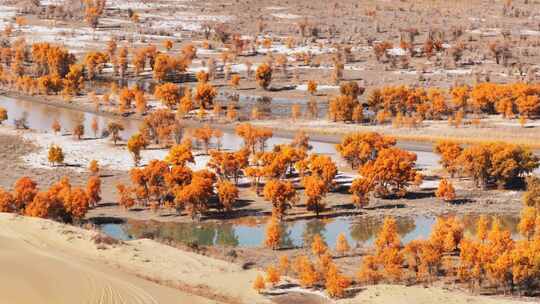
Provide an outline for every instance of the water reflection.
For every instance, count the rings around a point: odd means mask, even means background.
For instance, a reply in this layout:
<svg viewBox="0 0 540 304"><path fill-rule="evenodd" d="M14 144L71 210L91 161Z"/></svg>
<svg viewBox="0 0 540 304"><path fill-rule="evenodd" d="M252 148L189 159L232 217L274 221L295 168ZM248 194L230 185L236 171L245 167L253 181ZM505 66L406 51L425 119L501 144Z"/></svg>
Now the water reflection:
<svg viewBox="0 0 540 304"><path fill-rule="evenodd" d="M105 130L110 121L120 121L125 129L120 135L125 139L129 138L133 134L138 132L140 121L121 117L112 118L65 108L34 102L4 97L0 95L0 106L7 110L9 118L7 124L13 125L15 119L20 119L23 115L27 115L27 123L29 128L45 132L50 132L53 121L58 120L62 127L63 131L71 132L77 124L82 123L85 128L85 137L94 137L91 126L94 119L98 122L99 130ZM335 162L341 161L335 150L335 144L324 142L311 141L312 149L318 153L331 156ZM242 144L242 139L232 132L225 132L222 141L222 148L228 150L238 150ZM418 155L417 166L422 168L437 165L438 160L438 156L431 152L427 152L415 151ZM291 139L280 137L273 137L267 142L268 149L278 144L290 143Z"/></svg>
<svg viewBox="0 0 540 304"><path fill-rule="evenodd" d="M211 222L198 224L129 220L123 224L106 224L99 227L106 233L116 238L125 240L143 238L167 240L184 243L196 243L200 245L218 245L250 247L258 247L263 243L266 223L262 223L254 219L247 222ZM286 248L309 245L314 235L318 234L322 236L329 246L334 247L339 234L343 232L351 245L371 245L382 226L383 219L371 217L361 218L344 217L330 220L304 220L292 222L285 222L281 224L282 233L281 246ZM397 218L398 230L404 244L416 239L427 239L436 220L434 217L418 216L414 218ZM498 216L503 228L510 230L513 236L517 237L516 227L519 220L517 216ZM466 235L474 235L476 222L479 216L475 215L460 216L464 224Z"/></svg>

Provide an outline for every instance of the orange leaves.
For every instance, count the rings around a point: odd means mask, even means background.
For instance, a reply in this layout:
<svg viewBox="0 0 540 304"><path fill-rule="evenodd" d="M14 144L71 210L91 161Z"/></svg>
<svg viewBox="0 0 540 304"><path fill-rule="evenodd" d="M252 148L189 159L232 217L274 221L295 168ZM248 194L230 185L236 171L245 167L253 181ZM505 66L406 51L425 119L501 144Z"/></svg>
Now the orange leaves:
<svg viewBox="0 0 540 304"><path fill-rule="evenodd" d="M499 187L503 187L511 185L516 182L526 174L532 171L539 166L540 159L529 150L521 146L503 143L493 143L489 144L483 144L471 145L464 149L457 160L463 173L473 178L477 186L487 187L491 183L496 183Z"/></svg>
<svg viewBox="0 0 540 304"><path fill-rule="evenodd" d="M52 164L59 164L63 163L64 159L64 155L62 150L61 147L60 147L56 145L52 145L49 147L48 156L48 161Z"/></svg>
<svg viewBox="0 0 540 304"><path fill-rule="evenodd" d="M386 217L384 221L383 226L377 236L375 243L376 251L378 255L382 253L385 249L390 248L399 248L401 242L399 236L397 232L397 223L395 219L391 217Z"/></svg>
<svg viewBox="0 0 540 304"><path fill-rule="evenodd" d="M297 194L295 189L291 182L287 181L273 180L269 180L266 184L263 190L263 194L265 199L271 202L273 207L272 212L273 216L281 218L285 213L286 209L296 202L297 198Z"/></svg>
<svg viewBox="0 0 540 304"><path fill-rule="evenodd" d="M128 188L123 184L117 184L116 187L119 197L118 201L119 205L125 208L125 209L129 209L135 205L135 201L132 197L132 194L129 188Z"/></svg>
<svg viewBox="0 0 540 304"><path fill-rule="evenodd" d="M523 202L525 206L534 207L539 210L540 210L540 178L539 178L535 176L530 176L526 178L527 184L527 191L524 193L523 198Z"/></svg>
<svg viewBox="0 0 540 304"><path fill-rule="evenodd" d="M111 138L113 141L115 145L121 138L120 137L120 132L124 130L124 126L119 123L115 122L110 122L107 127L110 134L111 134Z"/></svg>
<svg viewBox="0 0 540 304"><path fill-rule="evenodd" d="M199 83L196 88L195 95L195 100L199 102L200 106L205 109L209 109L213 104L213 99L217 96L217 92L216 90L211 84L207 83Z"/></svg>
<svg viewBox="0 0 540 304"><path fill-rule="evenodd" d="M540 225L540 218L537 214L537 210L533 207L526 207L522 210L520 222L517 227L520 234L522 234L526 239L530 240L535 233L540 233L540 231L536 231L537 227L537 220Z"/></svg>
<svg viewBox="0 0 540 304"><path fill-rule="evenodd" d="M85 56L84 61L86 68L88 80L92 80L95 78L96 72L101 72L103 65L109 61L109 57L107 54L99 52L88 52Z"/></svg>
<svg viewBox="0 0 540 304"><path fill-rule="evenodd" d="M441 253L446 252L451 252L455 250L461 241L463 237L464 228L462 223L454 217L450 217L446 219L442 218L438 218L432 231L429 239L437 251Z"/></svg>
<svg viewBox="0 0 540 304"><path fill-rule="evenodd" d="M336 252L337 252L342 255L346 254L350 249L350 246L344 234L342 233L340 233L337 238L336 245Z"/></svg>
<svg viewBox="0 0 540 304"><path fill-rule="evenodd" d="M17 208L15 204L15 200L13 196L10 192L6 191L2 188L0 188L0 212L18 212Z"/></svg>
<svg viewBox="0 0 540 304"><path fill-rule="evenodd" d="M153 76L156 81L161 82L173 78L178 74L182 73L186 71L191 59L186 57L174 58L166 54L158 53L154 56L148 49L145 56L150 57L151 65L153 69ZM142 65L142 62L139 64Z"/></svg>
<svg viewBox="0 0 540 304"><path fill-rule="evenodd" d="M240 84L241 76L237 74L235 74L231 76L230 85L236 89L238 88Z"/></svg>
<svg viewBox="0 0 540 304"><path fill-rule="evenodd" d="M372 182L365 178L360 177L353 180L349 191L353 196L353 203L357 205L359 208L363 208L369 204L369 194L372 188Z"/></svg>
<svg viewBox="0 0 540 304"><path fill-rule="evenodd" d="M223 179L234 180L236 184L243 169L247 167L248 163L249 152L247 149L243 149L235 152L222 152L214 150L210 151L210 159L207 164L207 167L213 169L218 176ZM250 176L247 171L246 175Z"/></svg>
<svg viewBox="0 0 540 304"><path fill-rule="evenodd" d="M265 289L265 282L263 277L259 274L258 274L252 286L258 293L262 293L260 292Z"/></svg>
<svg viewBox="0 0 540 304"><path fill-rule="evenodd" d="M101 200L100 193L101 195L101 181L99 177L97 176L90 176L87 182L86 191L86 192L88 196L90 206L96 206Z"/></svg>
<svg viewBox="0 0 540 304"><path fill-rule="evenodd" d="M188 162L195 163L194 157L193 157L191 149L191 145L187 143L182 144L174 145L170 150L168 154L165 159L165 161L174 166L183 166Z"/></svg>
<svg viewBox="0 0 540 304"><path fill-rule="evenodd" d="M166 51L170 51L172 49L173 45L173 41L168 39L167 39L163 41L163 46L168 50Z"/></svg>
<svg viewBox="0 0 540 304"><path fill-rule="evenodd" d="M319 234L316 234L313 238L313 240L311 244L311 248L314 255L319 257L326 253L328 250L328 248L326 244L322 238Z"/></svg>
<svg viewBox="0 0 540 304"><path fill-rule="evenodd" d="M89 198L87 194L83 189L79 188L66 188L62 194L63 201L66 212L70 214L73 218L79 220L83 218L89 208Z"/></svg>
<svg viewBox="0 0 540 304"><path fill-rule="evenodd" d="M357 273L357 278L360 282L368 284L376 284L382 280L382 275L379 270L378 262L376 257L371 255L367 255L362 258L362 264L359 271Z"/></svg>
<svg viewBox="0 0 540 304"><path fill-rule="evenodd" d="M68 50L60 46L52 45L48 43L33 43L31 53L33 62L36 69L37 75L41 76L45 75L63 77L69 72L69 66L75 63L76 59L74 55L69 53Z"/></svg>
<svg viewBox="0 0 540 304"><path fill-rule="evenodd" d="M357 168L358 166L376 158L378 151L395 145L396 142L394 138L381 135L373 132L374 133L352 133L343 138L342 143L337 145L336 149L345 160L350 164L352 168Z"/></svg>
<svg viewBox="0 0 540 304"><path fill-rule="evenodd" d="M182 125L176 122L175 118L174 113L167 109L159 109L152 112L144 118L144 121L140 129L142 134L148 141L153 140L155 144L163 143L167 143L170 139L173 132L177 143L181 142L180 141L182 129Z"/></svg>
<svg viewBox="0 0 540 304"><path fill-rule="evenodd" d="M238 190L236 186L232 183L228 181L219 181L216 186L219 201L223 209L228 211L232 210L234 204L238 198Z"/></svg>
<svg viewBox="0 0 540 304"><path fill-rule="evenodd" d="M351 280L347 277L342 275L334 264L330 264L329 268L325 275L325 287L327 292L331 297L336 298L340 298L345 295L345 291L351 284Z"/></svg>
<svg viewBox="0 0 540 304"><path fill-rule="evenodd" d="M435 194L437 198L441 199L444 201L448 202L453 201L456 197L455 190L451 182L446 179L442 179L439 184L438 188Z"/></svg>
<svg viewBox="0 0 540 304"><path fill-rule="evenodd" d="M266 271L266 282L270 283L273 287L274 286L280 281L280 275L279 270L272 266L269 266Z"/></svg>
<svg viewBox="0 0 540 304"><path fill-rule="evenodd" d="M89 26L95 29L98 26L99 18L103 13L106 4L106 0L86 0L85 2L84 0L85 10L85 20Z"/></svg>
<svg viewBox="0 0 540 304"><path fill-rule="evenodd" d="M15 200L14 203L16 210L22 210L26 205L32 201L34 197L38 192L37 185L33 180L28 177L22 177L16 181L13 192L13 196Z"/></svg>
<svg viewBox="0 0 540 304"><path fill-rule="evenodd" d="M254 127L248 123L238 124L235 130L237 135L243 138L244 142L244 146L250 149L254 154L256 151L256 146L258 143L260 147L260 151L264 151L265 144L267 140L273 136L272 130L268 128L260 128Z"/></svg>
<svg viewBox="0 0 540 304"><path fill-rule="evenodd" d="M307 288L312 287L320 280L320 274L316 271L315 267L309 259L308 257L304 256L298 256L295 261L295 269L298 275L300 281L300 285Z"/></svg>
<svg viewBox="0 0 540 304"><path fill-rule="evenodd" d="M76 96L81 92L84 87L83 66L79 64L74 64L69 66L69 71L65 77L63 81L63 86L64 88L62 93L66 96Z"/></svg>
<svg viewBox="0 0 540 304"><path fill-rule="evenodd" d="M277 217L273 216L272 216L268 224L267 224L265 236L264 245L268 248L275 250L279 248L281 236L281 229L279 221Z"/></svg>
<svg viewBox="0 0 540 304"><path fill-rule="evenodd" d="M156 86L154 93L155 97L161 100L164 105L171 109L179 103L180 97L180 91L178 86L172 83L167 83L160 85Z"/></svg>
<svg viewBox="0 0 540 304"><path fill-rule="evenodd" d="M414 182L418 173L415 168L416 154L397 148L393 148L384 149L379 152L377 157L374 161L370 161L361 167L359 171L361 177L369 181L371 185L378 195L383 196L393 195L404 196L406 193L406 189L410 184Z"/></svg>
<svg viewBox="0 0 540 304"><path fill-rule="evenodd" d="M327 191L327 186L323 180L316 176L307 176L302 179L302 185L305 189L304 193L307 197L306 205L308 210L314 210L317 216L319 215L320 211L325 207L321 202L322 197L326 195Z"/></svg>
<svg viewBox="0 0 540 304"><path fill-rule="evenodd" d="M328 113L331 120L335 122L338 121L344 121L342 122L352 121L353 111L360 104L357 100L350 96L344 95L339 95L330 100L329 105Z"/></svg>
<svg viewBox="0 0 540 304"><path fill-rule="evenodd" d="M458 164L458 158L462 151L462 149L458 143L450 141L439 141L434 148L434 152L435 152L441 156L440 162L444 169L450 173L452 177L457 173L459 168Z"/></svg>
<svg viewBox="0 0 540 304"><path fill-rule="evenodd" d="M132 154L135 166L138 166L141 158L140 153L141 151L147 144L144 138L140 133L136 133L129 139L127 143L127 147L128 151Z"/></svg>
<svg viewBox="0 0 540 304"><path fill-rule="evenodd" d="M267 90L270 85L272 78L272 69L268 64L264 63L260 65L259 65L256 71L256 73L255 78L259 86L265 90Z"/></svg>
<svg viewBox="0 0 540 304"><path fill-rule="evenodd" d="M385 55L387 50L392 48L393 47L392 43L388 42L389 41L385 41L383 42L382 42L374 44L373 49L375 56L377 61L380 61L384 55Z"/></svg>
<svg viewBox="0 0 540 304"><path fill-rule="evenodd" d="M350 81L344 83L340 85L340 93L345 96L349 96L355 100L357 100L358 96L362 95L363 94L365 90L363 87L359 87L358 83L354 81Z"/></svg>
<svg viewBox="0 0 540 304"><path fill-rule="evenodd" d="M119 111L121 115L130 109L131 109L133 100L134 100L135 96L134 91L136 90L130 90L130 89L126 87L121 89L119 97Z"/></svg>
<svg viewBox="0 0 540 304"><path fill-rule="evenodd" d="M312 95L314 95L317 91L317 82L313 81L314 80L309 80L307 84L307 91Z"/></svg>
<svg viewBox="0 0 540 304"><path fill-rule="evenodd" d="M213 185L215 181L215 175L209 171L205 170L201 170L193 173L191 183L182 187L176 187L174 191L174 200L177 210L181 208L185 209L192 218L200 215L208 209L208 202L213 193Z"/></svg>
<svg viewBox="0 0 540 304"><path fill-rule="evenodd" d="M297 170L303 175L310 174L312 175L304 177L301 181L305 189L305 194L308 198L307 205L308 210L315 210L317 217L322 208L324 208L324 204L321 204L321 200L331 189L333 185L333 181L337 173L337 168L330 157L321 155L311 155L309 159L297 161L296 166Z"/></svg>
<svg viewBox="0 0 540 304"><path fill-rule="evenodd" d="M89 207L89 197L84 189L71 187L69 181L66 177L50 187L48 191L38 192L36 183L27 177L23 177L15 183L14 190L12 194L0 189L0 209L4 212L20 212L26 215L45 218L49 218L69 222L73 220L81 220L85 215Z"/></svg>
<svg viewBox="0 0 540 304"><path fill-rule="evenodd" d="M213 136L214 132L214 130L208 125L203 126L203 127L195 129L194 136L197 140L203 142L204 147L205 149L205 153L208 154L208 150L210 141Z"/></svg>

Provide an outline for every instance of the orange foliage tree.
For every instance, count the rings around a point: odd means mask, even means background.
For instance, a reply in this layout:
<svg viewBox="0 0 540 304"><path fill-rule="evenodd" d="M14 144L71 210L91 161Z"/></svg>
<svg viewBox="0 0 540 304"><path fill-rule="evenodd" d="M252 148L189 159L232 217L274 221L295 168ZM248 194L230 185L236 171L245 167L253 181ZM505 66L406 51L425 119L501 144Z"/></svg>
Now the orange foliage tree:
<svg viewBox="0 0 540 304"><path fill-rule="evenodd" d="M341 144L336 145L336 149L345 160L350 164L353 169L356 168L370 160L374 160L377 156L378 152L383 149L388 148L395 145L396 141L393 137L384 136L374 132L372 133L353 133L344 137Z"/></svg>
<svg viewBox="0 0 540 304"><path fill-rule="evenodd" d="M238 198L238 189L234 184L229 181L221 181L217 183L216 187L219 200L221 208L227 211L232 210L234 204Z"/></svg>
<svg viewBox="0 0 540 304"><path fill-rule="evenodd" d="M166 106L171 109L172 109L179 103L180 99L180 91L178 86L172 83L164 83L164 84L156 86L154 93L154 96L160 100Z"/></svg>
<svg viewBox="0 0 540 304"><path fill-rule="evenodd" d="M446 202L450 202L454 200L456 196L455 190L451 182L446 179L442 179L439 184L436 192L435 193L436 197Z"/></svg>
<svg viewBox="0 0 540 304"><path fill-rule="evenodd" d="M267 223L265 238L264 243L266 247L275 250L279 248L281 236L281 229L278 218L274 216L272 216L268 224Z"/></svg>
<svg viewBox="0 0 540 304"><path fill-rule="evenodd" d="M264 63L260 65L259 65L256 71L256 73L255 78L259 86L265 90L269 88L272 78L272 69L269 64Z"/></svg>
<svg viewBox="0 0 540 304"><path fill-rule="evenodd" d="M297 194L295 189L291 182L287 181L273 180L269 180L266 184L263 191L264 198L272 203L272 213L274 217L282 218L285 213L286 209L296 202L297 198Z"/></svg>

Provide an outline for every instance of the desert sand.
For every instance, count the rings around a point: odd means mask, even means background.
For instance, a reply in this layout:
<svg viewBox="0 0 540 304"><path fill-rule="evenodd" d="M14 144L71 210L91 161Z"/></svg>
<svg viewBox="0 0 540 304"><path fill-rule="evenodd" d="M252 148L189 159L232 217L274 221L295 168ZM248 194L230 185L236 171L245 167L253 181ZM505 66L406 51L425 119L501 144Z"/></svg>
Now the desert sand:
<svg viewBox="0 0 540 304"><path fill-rule="evenodd" d="M0 214L0 267L2 271L0 278L1 303L25 303L145 303L221 303L220 299L226 303L242 302L263 303L267 301L250 289L247 285L257 271L244 271L238 266L191 253L181 251L147 240L129 242L119 245L97 245L90 239L97 233L47 220L17 216L10 214ZM161 278L172 280L161 285L153 282ZM211 288L202 288L196 284L207 283ZM194 292L188 291L193 286ZM173 288L164 285L178 287Z"/></svg>

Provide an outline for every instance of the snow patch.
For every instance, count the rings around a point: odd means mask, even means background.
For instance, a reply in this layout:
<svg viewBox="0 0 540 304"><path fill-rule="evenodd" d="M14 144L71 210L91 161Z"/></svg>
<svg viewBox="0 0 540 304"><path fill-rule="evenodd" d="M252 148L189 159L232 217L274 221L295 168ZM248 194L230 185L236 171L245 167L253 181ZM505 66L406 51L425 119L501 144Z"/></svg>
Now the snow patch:
<svg viewBox="0 0 540 304"><path fill-rule="evenodd" d="M273 13L272 16L283 19L295 19L302 18L302 16L294 14L286 13Z"/></svg>
<svg viewBox="0 0 540 304"><path fill-rule="evenodd" d="M62 148L65 158L64 163L73 167L76 171L81 172L86 171L89 163L94 159L98 161L100 166L115 170L127 171L133 168L133 160L131 155L124 146L116 146L108 139L91 139L75 140L72 136L66 135L55 135L51 133L25 132L21 135L25 140L29 140L38 146L39 150L22 157L22 160L33 168L54 169L47 160L48 150L51 145L57 145ZM144 150L141 153L141 165L146 165L150 160L157 159L163 160L168 153L168 149ZM196 164L188 164L192 169L199 170L206 167L209 157L207 156L195 156Z"/></svg>
<svg viewBox="0 0 540 304"><path fill-rule="evenodd" d="M334 90L339 89L339 86L331 85L317 85L317 90ZM307 91L307 84L301 84L303 85L298 85L296 86L296 90L303 91Z"/></svg>

